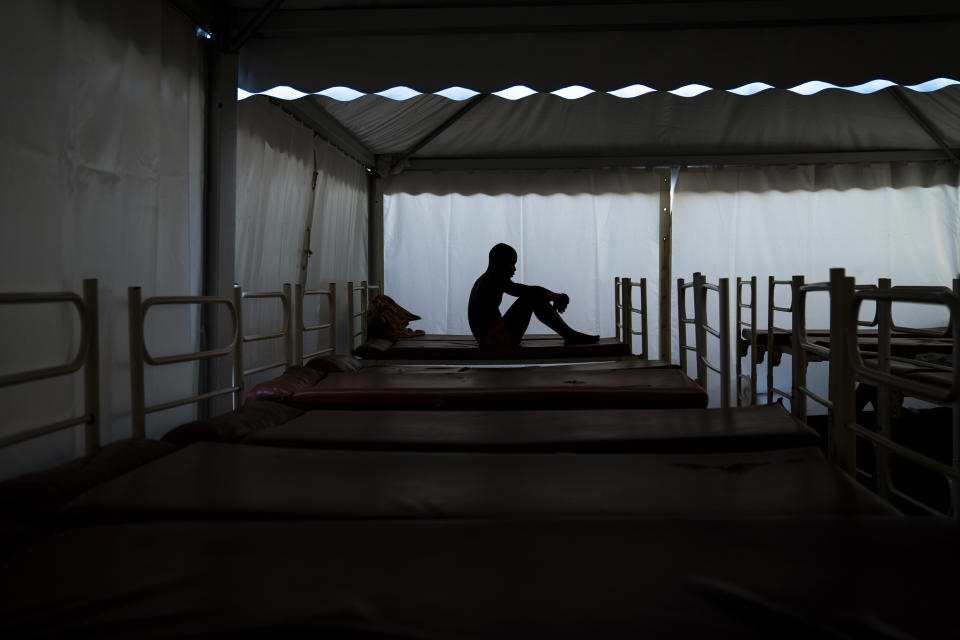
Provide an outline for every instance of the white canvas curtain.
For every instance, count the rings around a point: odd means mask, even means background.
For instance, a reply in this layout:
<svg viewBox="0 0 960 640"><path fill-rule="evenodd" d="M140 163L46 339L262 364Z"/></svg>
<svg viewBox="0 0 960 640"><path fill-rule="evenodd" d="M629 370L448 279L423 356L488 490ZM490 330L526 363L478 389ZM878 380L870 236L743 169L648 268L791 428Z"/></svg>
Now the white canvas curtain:
<svg viewBox="0 0 960 640"><path fill-rule="evenodd" d="M0 291L80 290L82 278L99 278L102 436L105 442L131 436L126 287L142 286L144 296L198 294L201 231L203 111L202 51L193 26L165 0L137 2L101 0L78 3L41 0L5 4L0 32L0 72L6 90L0 128ZM31 310L1 310L0 371L7 373L65 362L76 347L76 315L64 307L48 305ZM22 385L0 389L4 418L0 431L6 435L82 412L82 378L77 375L57 382ZM75 457L83 451L81 427L0 451L0 474L5 477ZM150 312L147 343L156 355L184 352L195 348L198 330L196 311L181 309ZM147 372L147 402L155 403L196 393L195 368L188 364ZM147 427L153 437L194 415L189 407L158 414Z"/></svg>
<svg viewBox="0 0 960 640"><path fill-rule="evenodd" d="M236 280L246 291L279 291L285 283L295 284L299 279L301 254L307 226L311 226L310 256L306 281L307 289L324 289L332 282L338 284L338 353L346 353L346 281L367 279L367 227L368 183L365 169L268 101L260 97L240 102L238 117ZM281 323L280 303L274 300L247 300L244 311L245 334L261 334L279 330ZM280 341L253 343L245 349L245 368L250 368L284 359ZM304 317L309 325L327 321L328 306L323 298L309 298ZM328 341L327 332L307 334L305 352L317 351L317 340ZM275 370L248 379L248 385L279 372ZM311 190L315 161L318 174L316 191Z"/></svg>
<svg viewBox="0 0 960 640"><path fill-rule="evenodd" d="M519 252L515 281L569 294L571 302L563 318L576 329L605 336L614 336L614 277L647 278L655 293L658 262L659 186L662 174L639 170L614 171L429 173L411 172L390 179L385 189L384 219L385 291L399 303L424 319L410 324L429 333L470 335L466 307L473 282L487 267L489 249L498 242L508 243ZM657 330L655 319L650 325L649 342L655 354ZM657 298L651 294L648 299L650 318L657 318ZM551 332L534 318L528 333ZM502 310L506 310L515 298L505 295Z"/></svg>
<svg viewBox="0 0 960 640"><path fill-rule="evenodd" d="M696 270L705 273L710 283L727 276L734 287L736 277L759 276L758 313L761 325L766 326L767 276L787 281L794 275L804 275L807 282L826 282L831 267L842 267L859 282L876 284L877 278L890 277L894 285L950 285L960 270L960 209L958 205L958 171L949 163L892 164L713 169L687 169L680 172L673 207L673 274L689 281ZM906 305L893 309L896 322L916 326L942 326L947 319L938 308ZM827 294L809 296L807 322L812 329L829 327ZM811 388L825 395L827 388L825 363L809 368ZM776 370L776 387L789 390L790 377L789 357ZM711 403L715 405L720 397L717 376L710 374ZM790 305L789 287L776 292L778 306ZM777 326L791 326L787 314L778 314ZM709 295L711 318L716 318L716 296ZM673 354L677 353L677 329L674 323ZM863 308L862 318L873 317L872 308ZM759 388L765 392L766 382L761 373ZM710 357L718 362L715 348Z"/></svg>

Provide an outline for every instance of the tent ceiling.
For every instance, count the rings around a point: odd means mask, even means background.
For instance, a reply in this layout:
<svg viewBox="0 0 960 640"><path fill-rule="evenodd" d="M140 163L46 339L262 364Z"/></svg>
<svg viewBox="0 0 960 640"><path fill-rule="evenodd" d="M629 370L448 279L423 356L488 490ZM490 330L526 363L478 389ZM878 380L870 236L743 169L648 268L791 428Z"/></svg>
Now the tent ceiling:
<svg viewBox="0 0 960 640"><path fill-rule="evenodd" d="M907 86L940 77L960 79L960 59L953 50L960 34L960 4L954 2L872 3L813 0L802 4L778 0L674 2L537 2L365 0L345 1L279 0L175 0L199 15L231 15L233 40L241 39L239 85L248 92L286 85L309 93L344 85L370 94L403 84L426 94L400 102L371 94L347 103L316 95L280 104L370 167L378 156L406 157L407 169L690 164L830 162L948 158L960 145L960 86L925 94L896 88L865 95L835 89L802 96L786 90L815 79L846 87L881 78ZM546 93L576 83L598 91L581 99L569 100L545 93L512 102L489 94L519 83ZM455 85L482 92L476 105L430 94ZM626 100L603 93L638 83L659 91ZM692 82L716 88L690 99L666 92ZM725 90L760 81L776 87L750 96L734 95ZM469 112L457 119L457 113L469 105Z"/></svg>

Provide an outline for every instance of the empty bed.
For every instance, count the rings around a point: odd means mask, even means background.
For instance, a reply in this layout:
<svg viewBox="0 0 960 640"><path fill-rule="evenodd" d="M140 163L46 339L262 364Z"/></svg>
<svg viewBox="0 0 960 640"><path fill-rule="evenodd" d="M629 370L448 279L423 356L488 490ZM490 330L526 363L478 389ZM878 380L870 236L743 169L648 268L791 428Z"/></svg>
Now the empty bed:
<svg viewBox="0 0 960 640"><path fill-rule="evenodd" d="M876 518L705 518L572 521L234 522L136 523L71 529L45 538L0 565L0 633L5 637L173 638L238 634L356 637L466 638L675 637L681 638L884 637L950 638L960 636L960 619L956 615L960 555L955 525L930 519Z"/></svg>
<svg viewBox="0 0 960 640"><path fill-rule="evenodd" d="M516 411L368 411L334 410L310 411L279 426L255 431L242 440L245 444L330 449L401 451L473 451L654 453L742 451L818 445L821 439L815 431L791 417L782 406L777 404L731 409Z"/></svg>
<svg viewBox="0 0 960 640"><path fill-rule="evenodd" d="M475 518L505 517L520 518L727 514L789 515L892 514L897 512L832 466L815 446L766 451L688 454L506 454L325 451L198 442L86 492L60 510L59 517L69 522L187 519L238 519Z"/></svg>
<svg viewBox="0 0 960 640"><path fill-rule="evenodd" d="M681 371L673 368L557 369L550 367L486 368L391 368L366 368L358 372L314 372L298 368L273 381L262 383L251 391L250 398L281 401L303 409L340 408L495 410L514 409L585 409L618 408L653 409L707 407L707 393Z"/></svg>

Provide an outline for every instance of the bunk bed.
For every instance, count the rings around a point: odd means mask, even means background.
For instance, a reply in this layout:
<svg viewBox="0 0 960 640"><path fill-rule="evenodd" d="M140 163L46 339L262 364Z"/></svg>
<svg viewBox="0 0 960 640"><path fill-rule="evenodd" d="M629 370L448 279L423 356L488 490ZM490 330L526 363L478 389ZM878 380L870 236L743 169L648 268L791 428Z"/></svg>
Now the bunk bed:
<svg viewBox="0 0 960 640"><path fill-rule="evenodd" d="M449 335L431 334L393 339L369 335L368 309L372 291L382 293L382 285L372 285L365 281L356 286L353 282L347 283L348 317L350 324L350 347L353 354L370 363L442 363L446 364L467 363L538 363L636 359L648 360L646 300L646 278L634 283L631 278L619 278L615 279L615 337L603 337L596 344L578 345L565 345L563 339L553 334L527 334L519 346L506 348L479 347L473 335ZM633 336L640 336L640 353L633 355ZM634 307L633 289L639 289L639 307ZM640 328L634 330L633 315L638 315Z"/></svg>

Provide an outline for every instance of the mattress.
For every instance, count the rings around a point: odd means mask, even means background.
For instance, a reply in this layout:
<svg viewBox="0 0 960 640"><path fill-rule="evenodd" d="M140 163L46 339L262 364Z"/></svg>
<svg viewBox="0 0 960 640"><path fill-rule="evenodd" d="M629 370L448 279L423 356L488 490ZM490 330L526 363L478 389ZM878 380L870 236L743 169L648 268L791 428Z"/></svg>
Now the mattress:
<svg viewBox="0 0 960 640"><path fill-rule="evenodd" d="M327 410L310 411L280 426L255 432L243 439L243 444L331 449L410 451L473 451L654 453L740 451L818 445L822 439L815 431L791 417L780 404L725 409L517 411L372 411Z"/></svg>
<svg viewBox="0 0 960 640"><path fill-rule="evenodd" d="M568 358L572 360L588 358L619 357L632 355L630 347L615 338L601 338L599 342L587 345L565 345L563 339L556 335L527 335L518 347L480 347L472 335L425 335L392 341L384 339L369 339L354 350L355 355L364 359L385 360L393 359L449 361L533 359L561 359Z"/></svg>
<svg viewBox="0 0 960 640"><path fill-rule="evenodd" d="M644 515L760 514L769 515L828 514L890 514L896 511L838 471L815 447L705 454L507 454L326 451L199 442L83 493L59 511L61 521L76 522L182 519L236 519L488 518L601 517Z"/></svg>
<svg viewBox="0 0 960 640"><path fill-rule="evenodd" d="M357 408L454 409L461 410L630 408L641 409L682 408L705 408L709 400L706 392L680 370L635 368L573 371L554 370L550 367L495 368L472 368L436 370L392 368L388 370L370 368L355 372L331 372L308 389L301 389L289 396L286 402L302 409L333 408Z"/></svg>
<svg viewBox="0 0 960 640"><path fill-rule="evenodd" d="M226 522L134 523L69 529L41 540L0 565L0 635L6 638L33 637L169 638L235 634L322 637L503 638L675 637L679 638L960 637L960 618L956 614L960 553L956 525L931 519L883 518L646 518L578 521Z"/></svg>

